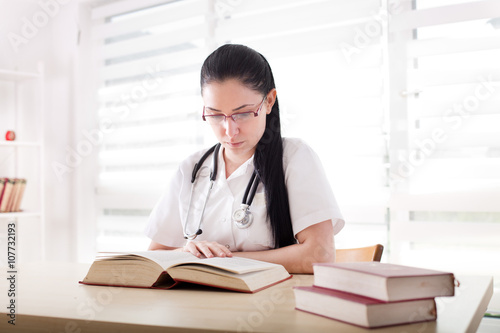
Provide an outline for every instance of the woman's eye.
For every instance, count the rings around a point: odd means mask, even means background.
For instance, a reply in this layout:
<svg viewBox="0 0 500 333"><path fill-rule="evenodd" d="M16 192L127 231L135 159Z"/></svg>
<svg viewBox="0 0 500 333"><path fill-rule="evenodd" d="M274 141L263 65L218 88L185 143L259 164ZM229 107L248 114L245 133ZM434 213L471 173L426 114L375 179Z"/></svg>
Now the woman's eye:
<svg viewBox="0 0 500 333"><path fill-rule="evenodd" d="M212 115L209 115L212 119L217 120L223 119L224 117L225 116L214 114L210 114Z"/></svg>
<svg viewBox="0 0 500 333"><path fill-rule="evenodd" d="M243 120L244 119L250 118L250 113L246 112L247 113L239 113L232 116L235 117L237 119Z"/></svg>
<svg viewBox="0 0 500 333"><path fill-rule="evenodd" d="M221 115L207 115L207 121L208 121L212 123L218 123L223 121L225 117Z"/></svg>

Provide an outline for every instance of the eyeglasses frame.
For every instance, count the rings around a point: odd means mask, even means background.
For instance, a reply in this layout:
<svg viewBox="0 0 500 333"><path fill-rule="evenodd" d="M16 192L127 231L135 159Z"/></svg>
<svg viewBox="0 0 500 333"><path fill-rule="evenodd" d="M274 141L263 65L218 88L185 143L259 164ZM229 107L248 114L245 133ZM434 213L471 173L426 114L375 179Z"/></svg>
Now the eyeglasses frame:
<svg viewBox="0 0 500 333"><path fill-rule="evenodd" d="M245 112L235 113L231 115L227 116L223 114L213 115L205 115L205 105L203 108L203 112L202 117L203 121L207 121L206 117L218 117L223 116L224 118L225 116L224 121L227 121L227 118L232 118L232 119L236 124L236 120L232 116L240 114L253 113L255 118L256 117L258 116L260 111L267 96L266 94L263 99L257 111L249 111Z"/></svg>

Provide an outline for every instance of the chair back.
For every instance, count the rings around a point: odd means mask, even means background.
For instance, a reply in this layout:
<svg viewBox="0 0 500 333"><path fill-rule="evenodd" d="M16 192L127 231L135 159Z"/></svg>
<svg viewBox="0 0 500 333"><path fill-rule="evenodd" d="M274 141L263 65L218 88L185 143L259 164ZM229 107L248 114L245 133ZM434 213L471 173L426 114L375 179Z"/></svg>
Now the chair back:
<svg viewBox="0 0 500 333"><path fill-rule="evenodd" d="M380 243L375 245L366 247L343 249L336 249L336 262L361 262L380 261L384 247Z"/></svg>

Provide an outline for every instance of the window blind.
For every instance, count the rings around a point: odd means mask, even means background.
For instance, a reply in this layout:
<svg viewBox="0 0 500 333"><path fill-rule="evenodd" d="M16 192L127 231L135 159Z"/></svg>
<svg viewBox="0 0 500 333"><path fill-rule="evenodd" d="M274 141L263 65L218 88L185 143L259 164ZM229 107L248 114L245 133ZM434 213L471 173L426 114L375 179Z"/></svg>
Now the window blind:
<svg viewBox="0 0 500 333"><path fill-rule="evenodd" d="M487 262L474 259L500 253L496 237L500 231L499 116L500 73L495 62L499 54L499 29L495 29L500 13L494 1L379 1L358 0L349 2L318 0L193 1L119 1L97 6L92 9L94 52L101 65L96 70L99 83L97 116L107 130L100 148L97 199L100 212L98 250L143 249L148 245L141 232L149 213L180 161L191 152L211 145L215 139L200 118L199 69L206 56L218 46L228 42L246 44L264 54L273 68L281 110L283 135L303 138L318 152L348 224L336 239L338 247L364 245L376 241L387 245L385 260L450 269L458 273L472 270L499 275Z"/></svg>
<svg viewBox="0 0 500 333"><path fill-rule="evenodd" d="M348 225L336 239L338 247L355 246L370 243L375 236L382 242L387 241L387 209L388 195L387 170L387 133L385 129L387 106L387 59L384 41L387 37L387 25L386 6L377 1L273 1L264 3L257 1L246 1L217 25L215 38L219 44L226 41L245 44L258 50L268 58L274 73L282 115L283 136L302 137L315 149L322 161L328 177Z"/></svg>
<svg viewBox="0 0 500 333"><path fill-rule="evenodd" d="M105 129L99 155L99 175L97 187L97 202L99 212L97 249L101 251L112 250L123 250L129 243L130 250L147 249L147 243L141 233L151 209L168 183L179 162L190 152L206 146L205 133L198 121L201 105L199 97L199 69L209 50L212 20L209 16L214 8L209 8L209 2L202 0L186 1L119 1L94 7L92 11L92 37L95 44L94 53L100 64L97 73L99 84L98 98L100 107L97 112L101 128Z"/></svg>
<svg viewBox="0 0 500 333"><path fill-rule="evenodd" d="M499 1L430 1L416 0L390 20L391 38L394 42L393 48L403 50L396 54L405 57L403 61L395 61L391 71L403 74L404 79L395 87L391 99L400 108L392 110L391 122L397 122L399 127L394 126L391 134L400 142L391 141L392 171L394 186L391 195L391 231L395 252L401 255L400 259L442 268L446 266L458 272L465 270L500 275L500 271L478 258L500 254L497 237L500 233L500 144L500 72L497 59L500 55L500 30L493 24L500 15Z"/></svg>
<svg viewBox="0 0 500 333"><path fill-rule="evenodd" d="M205 57L218 46L228 42L245 44L264 54L269 61L275 75L282 116L283 135L303 138L315 149L321 159L349 226L338 240L338 244L367 244L376 235L383 243L386 239L386 213L388 197L387 166L387 67L386 44L388 20L386 6L377 1L362 0L350 1L259 0L251 1L195 1L119 1L94 7L92 11L94 48L101 65L97 70L100 89L98 117L109 130L100 149L97 197L100 212L98 250L124 250L124 246L145 248L141 232L150 210L166 186L172 173L183 158L195 150L210 146L216 140L200 119L199 70Z"/></svg>

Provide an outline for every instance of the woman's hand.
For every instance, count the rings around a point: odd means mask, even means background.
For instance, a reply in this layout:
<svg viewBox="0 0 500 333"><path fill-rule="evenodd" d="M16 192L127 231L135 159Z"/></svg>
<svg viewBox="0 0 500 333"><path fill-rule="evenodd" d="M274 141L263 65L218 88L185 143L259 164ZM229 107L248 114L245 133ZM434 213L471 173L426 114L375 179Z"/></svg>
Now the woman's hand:
<svg viewBox="0 0 500 333"><path fill-rule="evenodd" d="M176 251L189 252L197 257L201 257L203 254L206 258L219 257L232 257L232 252L228 248L221 244L217 242L203 241L196 241L188 241L185 246L177 249Z"/></svg>

